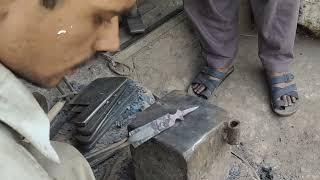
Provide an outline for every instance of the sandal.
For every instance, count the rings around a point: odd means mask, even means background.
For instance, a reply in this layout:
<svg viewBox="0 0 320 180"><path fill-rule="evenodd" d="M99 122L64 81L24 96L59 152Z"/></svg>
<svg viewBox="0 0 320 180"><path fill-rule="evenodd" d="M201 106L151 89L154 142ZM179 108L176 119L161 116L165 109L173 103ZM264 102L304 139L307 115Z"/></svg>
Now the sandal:
<svg viewBox="0 0 320 180"><path fill-rule="evenodd" d="M201 97L205 99L209 99L213 94L217 87L219 87L222 82L234 71L234 67L233 66L225 73L218 71L215 69L207 66L202 69L202 70L193 81L191 85L188 90L188 93L191 94ZM200 93L199 94L194 91L193 86L194 84L204 85L205 87L205 89ZM213 78L219 79L217 80L211 79Z"/></svg>
<svg viewBox="0 0 320 180"><path fill-rule="evenodd" d="M268 74L269 83L271 91L271 103L272 109L277 115L285 117L293 114L298 110L299 104L299 98L296 84L293 84L282 88L274 86L277 84L284 83L289 83L293 81L294 77L294 75L290 73L281 76L271 77ZM292 105L286 106L286 105L285 101L280 98L284 96L285 95L296 98L296 102L292 102Z"/></svg>

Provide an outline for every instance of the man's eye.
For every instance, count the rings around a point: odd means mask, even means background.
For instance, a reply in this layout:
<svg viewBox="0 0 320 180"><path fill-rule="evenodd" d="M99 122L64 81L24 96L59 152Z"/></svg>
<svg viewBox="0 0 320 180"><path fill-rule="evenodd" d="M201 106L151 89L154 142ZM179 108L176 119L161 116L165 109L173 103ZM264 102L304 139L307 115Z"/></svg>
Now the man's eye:
<svg viewBox="0 0 320 180"><path fill-rule="evenodd" d="M54 9L55 5L56 7L57 0L43 0L41 1L43 6L46 8L50 9Z"/></svg>
<svg viewBox="0 0 320 180"><path fill-rule="evenodd" d="M102 16L98 15L95 15L94 18L94 24L97 25L101 25L102 24L104 20Z"/></svg>

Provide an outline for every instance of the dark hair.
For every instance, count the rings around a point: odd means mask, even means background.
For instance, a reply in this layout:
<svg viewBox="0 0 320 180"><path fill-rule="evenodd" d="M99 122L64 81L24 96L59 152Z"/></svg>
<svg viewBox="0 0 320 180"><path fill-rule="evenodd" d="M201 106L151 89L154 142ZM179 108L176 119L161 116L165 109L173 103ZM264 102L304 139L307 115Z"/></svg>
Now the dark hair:
<svg viewBox="0 0 320 180"><path fill-rule="evenodd" d="M55 5L56 7L57 0L41 0L42 5L46 8L50 9L54 9Z"/></svg>

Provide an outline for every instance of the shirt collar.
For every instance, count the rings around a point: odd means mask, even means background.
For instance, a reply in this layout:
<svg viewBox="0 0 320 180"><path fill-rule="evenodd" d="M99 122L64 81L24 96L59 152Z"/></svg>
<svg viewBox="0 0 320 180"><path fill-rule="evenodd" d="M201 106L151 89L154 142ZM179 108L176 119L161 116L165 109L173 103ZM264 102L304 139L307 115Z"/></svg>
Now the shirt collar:
<svg viewBox="0 0 320 180"><path fill-rule="evenodd" d="M15 75L0 63L0 121L11 127L13 129L28 140L39 152L49 159L55 162L59 162L59 158L57 154L53 148L50 143L49 137L50 127L49 119L40 106L34 98L29 90L23 85L21 81L16 78Z"/></svg>

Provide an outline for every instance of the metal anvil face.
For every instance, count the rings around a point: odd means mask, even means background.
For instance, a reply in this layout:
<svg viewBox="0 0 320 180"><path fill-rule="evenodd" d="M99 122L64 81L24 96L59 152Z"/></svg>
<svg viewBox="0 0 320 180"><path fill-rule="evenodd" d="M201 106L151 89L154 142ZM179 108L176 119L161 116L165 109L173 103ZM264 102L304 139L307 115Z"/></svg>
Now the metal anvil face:
<svg viewBox="0 0 320 180"><path fill-rule="evenodd" d="M178 109L185 109L194 106L199 106L199 109L186 116L184 121L179 121L171 128L163 132L140 146L136 148L131 147L131 151L135 169L135 175L137 180L198 180L204 178L221 180L227 175L229 156L230 158L230 147L224 139L223 133L225 129L224 124L230 120L226 111L199 98L186 95L180 91L175 91L163 98L143 112L137 115L137 117L129 127L129 131L141 126L153 120L158 118L167 113L173 113Z"/></svg>

